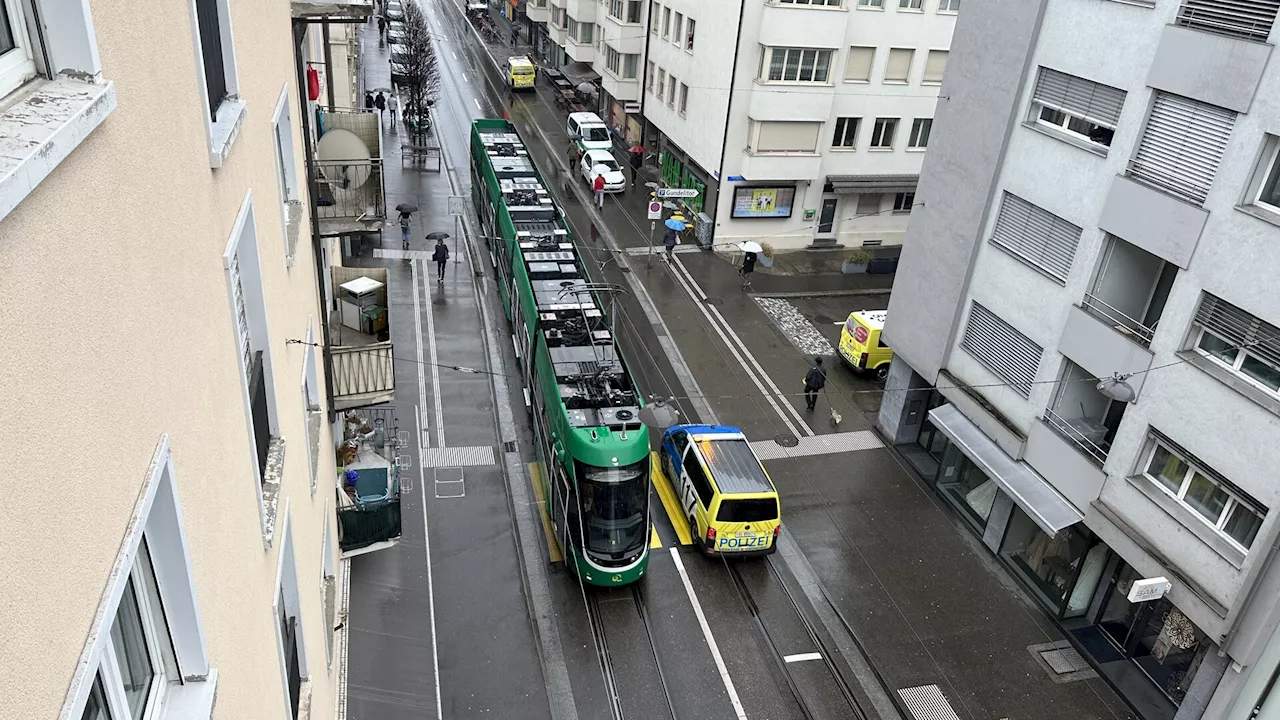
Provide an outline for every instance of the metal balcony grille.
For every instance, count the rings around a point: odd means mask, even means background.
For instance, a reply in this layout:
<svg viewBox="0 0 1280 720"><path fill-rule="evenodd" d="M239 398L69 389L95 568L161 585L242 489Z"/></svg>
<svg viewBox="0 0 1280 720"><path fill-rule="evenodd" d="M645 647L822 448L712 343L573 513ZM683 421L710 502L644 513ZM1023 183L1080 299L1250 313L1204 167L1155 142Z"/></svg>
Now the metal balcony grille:
<svg viewBox="0 0 1280 720"><path fill-rule="evenodd" d="M1060 283L1065 285L1082 232L1081 228L1013 194L1005 192L990 241Z"/></svg>
<svg viewBox="0 0 1280 720"><path fill-rule="evenodd" d="M1033 96L1034 101L1112 128L1117 126L1126 96L1125 91L1041 66L1039 71Z"/></svg>
<svg viewBox="0 0 1280 720"><path fill-rule="evenodd" d="M1280 367L1280 329L1252 315L1246 311L1212 294L1205 293L1195 317L1196 324L1225 341L1233 347L1245 348L1248 353L1275 367Z"/></svg>
<svg viewBox="0 0 1280 720"><path fill-rule="evenodd" d="M1236 113L1211 105L1161 91L1156 97L1141 142L1129 165L1129 174L1194 202L1204 203L1233 129Z"/></svg>
<svg viewBox="0 0 1280 720"><path fill-rule="evenodd" d="M1181 26L1218 34L1226 35L1256 42L1265 42L1268 38L1280 7L1280 0L1185 0L1178 12L1176 23Z"/></svg>
<svg viewBox="0 0 1280 720"><path fill-rule="evenodd" d="M1101 445L1088 422L1083 419L1069 420L1059 415L1050 408L1045 408L1043 419L1056 433L1082 450L1094 463L1100 467L1104 464L1109 452L1109 447L1105 447L1105 439Z"/></svg>
<svg viewBox="0 0 1280 720"><path fill-rule="evenodd" d="M1092 294L1085 294L1081 304L1082 309L1110 326L1119 332L1128 336L1144 347L1149 347L1154 334L1154 329L1150 328Z"/></svg>
<svg viewBox="0 0 1280 720"><path fill-rule="evenodd" d="M978 303L973 301L971 310L960 345L965 350L998 377L1009 383L1014 390L1024 397L1029 397L1043 352L1043 348Z"/></svg>

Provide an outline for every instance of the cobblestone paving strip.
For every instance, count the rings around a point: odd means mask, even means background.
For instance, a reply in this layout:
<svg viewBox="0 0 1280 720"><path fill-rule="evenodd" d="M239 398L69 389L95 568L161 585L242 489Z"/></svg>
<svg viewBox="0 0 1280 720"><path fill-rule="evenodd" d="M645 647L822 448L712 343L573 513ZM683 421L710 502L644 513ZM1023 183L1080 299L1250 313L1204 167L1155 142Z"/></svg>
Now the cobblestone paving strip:
<svg viewBox="0 0 1280 720"><path fill-rule="evenodd" d="M793 344L805 355L835 355L834 347L809 320L802 315L792 303L785 299L753 296L753 298Z"/></svg>

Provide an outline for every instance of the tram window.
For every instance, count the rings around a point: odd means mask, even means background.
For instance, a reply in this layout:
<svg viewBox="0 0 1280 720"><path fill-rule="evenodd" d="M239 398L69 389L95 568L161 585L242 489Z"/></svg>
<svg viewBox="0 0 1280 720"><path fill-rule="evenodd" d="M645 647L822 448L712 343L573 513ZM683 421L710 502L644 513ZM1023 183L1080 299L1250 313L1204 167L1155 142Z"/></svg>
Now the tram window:
<svg viewBox="0 0 1280 720"><path fill-rule="evenodd" d="M684 461L684 469L690 480L704 508L708 508L711 504L713 497L713 491L700 459L691 447L686 453Z"/></svg>

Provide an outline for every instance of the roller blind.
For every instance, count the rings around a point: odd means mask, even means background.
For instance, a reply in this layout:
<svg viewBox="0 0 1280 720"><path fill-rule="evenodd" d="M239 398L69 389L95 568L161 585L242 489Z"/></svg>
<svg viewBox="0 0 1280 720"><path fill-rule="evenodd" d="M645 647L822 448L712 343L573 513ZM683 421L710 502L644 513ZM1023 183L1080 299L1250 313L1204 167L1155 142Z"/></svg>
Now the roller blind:
<svg viewBox="0 0 1280 720"><path fill-rule="evenodd" d="M949 54L948 50L930 50L928 54L923 77L923 82L941 82L944 76L946 66Z"/></svg>
<svg viewBox="0 0 1280 720"><path fill-rule="evenodd" d="M906 81L908 76L914 52L912 49L892 48L889 52L885 73L885 81Z"/></svg>
<svg viewBox="0 0 1280 720"><path fill-rule="evenodd" d="M866 81L870 80L871 69L875 53L875 47L852 46L847 59L844 79L852 81Z"/></svg>
<svg viewBox="0 0 1280 720"><path fill-rule="evenodd" d="M1067 279L1082 232L1081 228L1011 193L1005 191L990 242L1063 284Z"/></svg>
<svg viewBox="0 0 1280 720"><path fill-rule="evenodd" d="M1234 125L1236 113L1218 107L1161 91L1157 96L1139 146L1130 164L1129 174L1198 203L1203 203L1212 184Z"/></svg>
<svg viewBox="0 0 1280 720"><path fill-rule="evenodd" d="M1280 8L1280 0L1184 0L1178 12L1177 24L1205 31L1237 37L1258 42L1266 42Z"/></svg>
<svg viewBox="0 0 1280 720"><path fill-rule="evenodd" d="M1244 347L1248 353L1264 360L1275 367L1280 367L1280 329L1252 315L1246 311L1210 293L1205 293L1196 314L1196 323L1206 330L1219 337L1234 347Z"/></svg>
<svg viewBox="0 0 1280 720"><path fill-rule="evenodd" d="M759 126L755 151L760 152L816 152L818 139L821 123L811 122L758 122Z"/></svg>
<svg viewBox="0 0 1280 720"><path fill-rule="evenodd" d="M1024 397L1029 397L1043 352L1043 348L978 303L973 301L960 346L997 376L1010 384L1012 388Z"/></svg>
<svg viewBox="0 0 1280 720"><path fill-rule="evenodd" d="M1037 79L1033 99L1037 102L1101 124L1113 129L1117 126L1126 95L1125 91L1041 66Z"/></svg>

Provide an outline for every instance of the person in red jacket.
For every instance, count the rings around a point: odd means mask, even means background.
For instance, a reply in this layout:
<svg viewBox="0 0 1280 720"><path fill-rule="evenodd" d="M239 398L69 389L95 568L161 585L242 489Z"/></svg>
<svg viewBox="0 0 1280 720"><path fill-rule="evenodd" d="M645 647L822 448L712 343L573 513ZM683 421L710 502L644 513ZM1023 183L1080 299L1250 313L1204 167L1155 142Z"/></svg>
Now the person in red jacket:
<svg viewBox="0 0 1280 720"><path fill-rule="evenodd" d="M593 186L594 196L597 206L601 209L603 208L605 192L605 180L602 174L597 174L593 181Z"/></svg>

